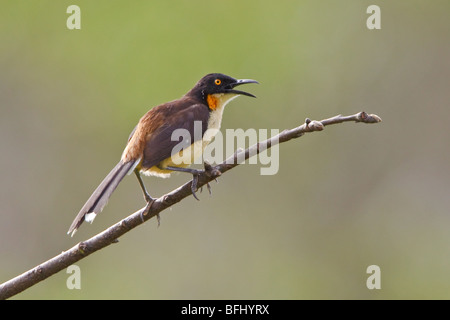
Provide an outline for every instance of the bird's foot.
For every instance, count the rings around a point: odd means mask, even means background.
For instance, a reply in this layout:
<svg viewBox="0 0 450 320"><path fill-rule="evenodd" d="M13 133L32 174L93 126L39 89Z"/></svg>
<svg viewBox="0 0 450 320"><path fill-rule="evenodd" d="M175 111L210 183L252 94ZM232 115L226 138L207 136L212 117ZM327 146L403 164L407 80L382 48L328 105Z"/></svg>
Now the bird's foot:
<svg viewBox="0 0 450 320"><path fill-rule="evenodd" d="M199 175L205 171L201 170L195 170L195 172L192 172L193 178L191 184L191 191L195 199L199 201L200 200L196 195L198 180Z"/></svg>
<svg viewBox="0 0 450 320"><path fill-rule="evenodd" d="M191 190L193 195L195 199L199 200L199 199L196 195L198 180L198 176L203 173L207 173L205 174L210 177L214 177L214 179L217 183L217 177L221 175L221 172L217 169L207 162L205 160L204 165L205 170L195 170L191 173L193 174L193 179L191 185ZM206 184L209 194L212 195L212 191L211 186L209 182L206 182Z"/></svg>
<svg viewBox="0 0 450 320"><path fill-rule="evenodd" d="M145 222L146 219L145 218L149 212L152 206L156 199L152 198L148 193L144 195L144 197L147 203L145 207L141 212L140 215L142 222ZM158 228L160 224L160 217L159 213L156 215L158 223Z"/></svg>

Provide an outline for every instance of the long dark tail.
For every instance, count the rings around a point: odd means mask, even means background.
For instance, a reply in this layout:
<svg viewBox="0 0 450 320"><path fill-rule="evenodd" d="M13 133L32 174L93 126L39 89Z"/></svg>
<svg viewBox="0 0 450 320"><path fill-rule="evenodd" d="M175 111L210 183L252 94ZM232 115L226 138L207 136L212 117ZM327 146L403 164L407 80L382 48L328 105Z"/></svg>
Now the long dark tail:
<svg viewBox="0 0 450 320"><path fill-rule="evenodd" d="M125 176L132 169L136 162L131 161L125 163L120 161L103 180L90 197L80 211L72 223L67 233L73 236L84 220L92 222L96 215L101 212L106 205L110 197L118 185Z"/></svg>

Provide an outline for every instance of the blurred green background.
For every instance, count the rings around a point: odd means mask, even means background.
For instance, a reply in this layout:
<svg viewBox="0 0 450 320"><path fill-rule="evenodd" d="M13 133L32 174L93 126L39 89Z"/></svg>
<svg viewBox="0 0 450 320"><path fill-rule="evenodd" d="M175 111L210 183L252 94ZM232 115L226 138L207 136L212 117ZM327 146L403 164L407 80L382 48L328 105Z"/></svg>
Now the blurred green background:
<svg viewBox="0 0 450 320"><path fill-rule="evenodd" d="M159 229L153 220L125 235L119 242L76 263L81 269L81 290L67 290L64 270L18 295L18 299L450 299L450 149L449 105L450 47L449 1L270 1L43 1L0 1L0 282L6 281L104 229L145 205L136 178L126 177L94 224L84 224L73 239L66 235L67 228L93 190L118 161L129 134L140 117L151 107L182 96L206 73L221 72L239 78L256 78L261 84L245 87L259 98L253 99L242 97L227 106L221 128L285 129L301 125L306 117L319 120L339 114L352 114L362 110L382 116L383 122L377 125L343 123L280 146L280 171L274 176L260 176L260 165L245 165L234 169L212 184L213 197L203 192L198 203L192 196L162 213ZM146 177L145 181L152 194L160 196L190 179L181 173L167 180ZM375 264L381 268L381 290L366 289L366 267ZM81 6L81 30L66 29L67 9L72 3ZM373 3L381 7L381 30L368 30L366 8Z"/></svg>

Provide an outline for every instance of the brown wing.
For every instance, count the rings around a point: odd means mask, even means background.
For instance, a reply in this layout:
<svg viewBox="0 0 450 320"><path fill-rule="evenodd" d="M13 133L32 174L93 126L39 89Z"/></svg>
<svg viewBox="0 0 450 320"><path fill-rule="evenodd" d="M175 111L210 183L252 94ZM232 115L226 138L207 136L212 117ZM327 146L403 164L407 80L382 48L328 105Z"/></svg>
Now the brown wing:
<svg viewBox="0 0 450 320"><path fill-rule="evenodd" d="M150 168L158 164L162 161L170 157L175 146L181 147L183 149L188 147L196 141L201 139L207 128L209 116L209 110L207 106L202 104L196 104L176 111L174 107L165 118L163 124L157 129L149 135L144 149L142 165L143 168ZM176 138L173 142L172 137L172 133L177 129L185 129L189 136L190 139L185 139L181 136L173 137ZM197 132L195 132L195 123L197 120Z"/></svg>

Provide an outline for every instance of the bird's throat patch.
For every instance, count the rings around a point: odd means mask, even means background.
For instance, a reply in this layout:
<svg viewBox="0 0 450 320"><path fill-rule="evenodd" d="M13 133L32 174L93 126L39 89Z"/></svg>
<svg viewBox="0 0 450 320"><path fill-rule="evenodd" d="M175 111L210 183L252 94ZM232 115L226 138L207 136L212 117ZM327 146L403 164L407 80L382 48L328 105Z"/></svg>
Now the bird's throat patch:
<svg viewBox="0 0 450 320"><path fill-rule="evenodd" d="M219 100L215 95L211 94L210 94L208 95L207 96L207 101L208 105L211 110L216 110L216 109L218 105Z"/></svg>
<svg viewBox="0 0 450 320"><path fill-rule="evenodd" d="M211 111L222 110L228 102L229 102L238 96L237 94L231 94L225 93L227 94L221 93L216 93L214 94L208 94L207 97L207 102L208 106Z"/></svg>

